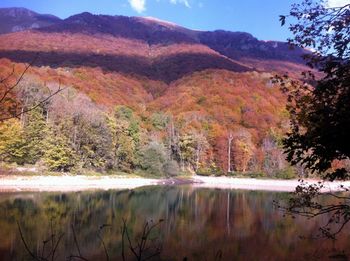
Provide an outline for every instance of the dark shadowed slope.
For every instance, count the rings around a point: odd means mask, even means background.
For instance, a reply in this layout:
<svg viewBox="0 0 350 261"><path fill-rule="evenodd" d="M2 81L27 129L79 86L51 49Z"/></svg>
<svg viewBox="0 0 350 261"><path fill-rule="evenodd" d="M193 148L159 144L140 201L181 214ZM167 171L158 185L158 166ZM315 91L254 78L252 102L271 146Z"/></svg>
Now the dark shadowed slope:
<svg viewBox="0 0 350 261"><path fill-rule="evenodd" d="M291 50L288 44L284 42L270 41L260 41L248 33L223 31L220 30L212 32L204 32L199 34L200 42L203 44L208 46L212 49L228 57L238 60L246 58L263 59L271 59L301 63L303 61L301 56L307 52L299 48Z"/></svg>
<svg viewBox="0 0 350 261"><path fill-rule="evenodd" d="M88 67L98 67L105 71L116 72L132 76L146 77L152 80L159 80L168 83L181 78L186 75L191 73L208 69L224 69L235 72L243 72L250 71L250 68L234 62L227 58L217 55L201 53L181 53L158 58L150 60L145 57L122 55L89 54L58 52L41 52L14 50L16 51L4 51L0 50L0 57L9 59L19 63L28 63L34 60L35 56L39 57L35 61L35 66L48 66L52 68L67 67L71 68Z"/></svg>

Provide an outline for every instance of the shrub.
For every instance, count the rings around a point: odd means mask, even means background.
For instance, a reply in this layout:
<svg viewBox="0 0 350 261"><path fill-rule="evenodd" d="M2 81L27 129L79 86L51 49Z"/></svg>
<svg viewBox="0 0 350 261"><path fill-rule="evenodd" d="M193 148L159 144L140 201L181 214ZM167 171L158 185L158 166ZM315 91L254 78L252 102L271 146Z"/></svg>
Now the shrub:
<svg viewBox="0 0 350 261"><path fill-rule="evenodd" d="M149 173L153 175L161 176L163 173L163 167L166 162L166 154L165 149L163 145L156 142L151 142L147 147L142 150L141 154L140 165L142 169Z"/></svg>
<svg viewBox="0 0 350 261"><path fill-rule="evenodd" d="M204 176L208 176L212 175L210 168L199 168L196 173L197 175Z"/></svg>
<svg viewBox="0 0 350 261"><path fill-rule="evenodd" d="M266 176L264 173L260 172L251 172L253 173L248 173L248 176L251 178L261 178Z"/></svg>
<svg viewBox="0 0 350 261"><path fill-rule="evenodd" d="M219 167L211 166L212 167L204 168L199 168L196 173L197 175L204 176L223 176L224 174L224 173Z"/></svg>
<svg viewBox="0 0 350 261"><path fill-rule="evenodd" d="M277 177L275 178L284 179L292 179L296 178L296 173L294 168L292 167L288 167L286 168L281 170L277 172L275 176Z"/></svg>
<svg viewBox="0 0 350 261"><path fill-rule="evenodd" d="M173 160L169 160L171 161L167 161L163 166L163 170L166 175L166 176L170 177L174 177L178 175L179 173L179 167L177 162Z"/></svg>

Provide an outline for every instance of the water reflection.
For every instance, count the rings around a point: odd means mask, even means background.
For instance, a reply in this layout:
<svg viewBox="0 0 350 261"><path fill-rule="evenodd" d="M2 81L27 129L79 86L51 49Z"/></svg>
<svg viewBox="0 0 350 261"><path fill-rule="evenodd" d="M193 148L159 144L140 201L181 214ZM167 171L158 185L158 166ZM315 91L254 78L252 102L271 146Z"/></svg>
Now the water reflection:
<svg viewBox="0 0 350 261"><path fill-rule="evenodd" d="M327 259L334 251L347 248L350 234L345 231L336 244L326 240L305 240L298 237L312 235L325 220L312 220L284 218L281 213L273 208L272 200L284 200L288 195L284 193L254 192L229 190L197 189L187 187L152 187L129 191L86 192L61 194L53 193L0 194L0 260L23 260L29 257L22 244L16 223L18 219L25 237L32 250L36 251L42 247L42 241L50 236L50 221L53 220L56 233L65 233L64 238L57 251L58 255L57 260L62 260L76 251L74 244L71 226L73 224L84 256L92 260L104 260L105 254L97 235L100 225L109 224L102 233L111 260L121 260L121 227L123 218L127 220L128 228L131 235L137 235L141 230L145 220L164 220L157 236L163 244L160 260L181 260L186 257L190 260L213 260L219 250L222 254L222 260L296 260Z"/></svg>

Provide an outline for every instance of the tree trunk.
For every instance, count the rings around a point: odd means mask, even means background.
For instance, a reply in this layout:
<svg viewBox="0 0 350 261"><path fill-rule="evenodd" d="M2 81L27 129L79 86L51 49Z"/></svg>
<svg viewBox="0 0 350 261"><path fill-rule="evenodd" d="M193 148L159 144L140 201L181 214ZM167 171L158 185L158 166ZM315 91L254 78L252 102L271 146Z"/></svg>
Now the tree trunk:
<svg viewBox="0 0 350 261"><path fill-rule="evenodd" d="M230 131L228 138L228 172L231 172L231 145L233 138L233 136L231 132Z"/></svg>

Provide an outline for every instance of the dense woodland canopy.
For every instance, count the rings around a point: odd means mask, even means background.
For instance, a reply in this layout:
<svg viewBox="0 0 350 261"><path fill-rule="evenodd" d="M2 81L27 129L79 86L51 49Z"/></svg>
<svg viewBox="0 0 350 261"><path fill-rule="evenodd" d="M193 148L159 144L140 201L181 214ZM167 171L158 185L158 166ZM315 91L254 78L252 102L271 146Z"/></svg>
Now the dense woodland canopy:
<svg viewBox="0 0 350 261"><path fill-rule="evenodd" d="M232 134L231 153L231 170L243 173L251 172L274 176L292 175L281 149L281 139L283 130L287 125L287 114L283 106L283 97L278 89L270 86L269 74L263 77L256 73L241 74L214 70L200 72L176 82L167 92L166 96L150 101L147 108L142 110L137 106L115 105L110 109L97 104L88 96L69 86L42 105L19 117L2 122L1 127L1 157L4 162L22 164L34 164L52 171L67 171L79 173L89 170L104 172L112 171L131 172L142 170L151 174L172 176L178 174L179 170L208 174L222 174L227 172L228 152L228 137ZM16 96L24 108L30 108L58 87L53 83L45 83L27 74L19 85ZM79 85L85 82L75 79ZM62 83L68 81L61 76Z"/></svg>
<svg viewBox="0 0 350 261"><path fill-rule="evenodd" d="M270 79L275 73L288 71L294 77L306 68L299 55L307 52L301 49L290 51L286 43L259 41L249 34L219 31L202 33L166 23L140 18L133 18L100 16L83 13L42 28L0 35L0 73L1 85L0 94L6 94L9 99L1 105L2 113L19 116L0 123L0 158L2 162L21 165L33 164L43 170L82 173L89 171L106 172L139 172L170 176L183 172L194 172L205 175L214 174L231 174L262 175L272 177L293 177L297 174L307 175L300 166L291 167L285 159L282 146L282 138L289 128L289 112L285 109L286 97ZM6 93L7 88L17 81L29 63L33 63L15 88ZM45 99L57 90L61 90L49 100ZM102 31L100 25L110 21ZM17 115L22 111L30 111L25 114Z"/></svg>

